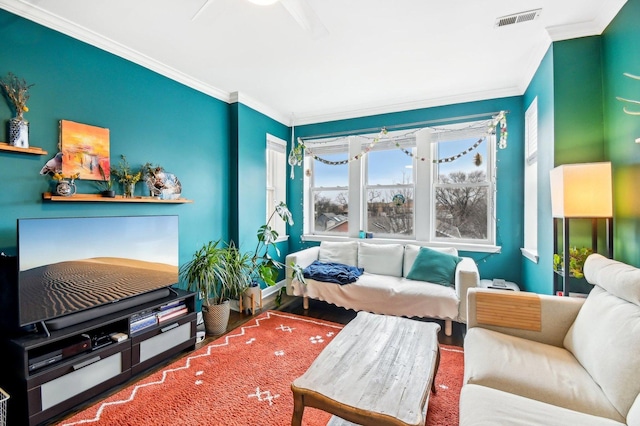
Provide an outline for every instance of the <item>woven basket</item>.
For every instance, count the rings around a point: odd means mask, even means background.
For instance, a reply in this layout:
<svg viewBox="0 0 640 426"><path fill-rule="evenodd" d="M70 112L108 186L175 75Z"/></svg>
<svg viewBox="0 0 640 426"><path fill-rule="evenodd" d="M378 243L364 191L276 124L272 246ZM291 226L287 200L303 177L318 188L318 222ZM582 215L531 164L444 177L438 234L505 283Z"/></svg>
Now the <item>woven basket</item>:
<svg viewBox="0 0 640 426"><path fill-rule="evenodd" d="M206 333L209 335L221 335L226 332L230 313L230 305L228 300L221 304L202 307Z"/></svg>

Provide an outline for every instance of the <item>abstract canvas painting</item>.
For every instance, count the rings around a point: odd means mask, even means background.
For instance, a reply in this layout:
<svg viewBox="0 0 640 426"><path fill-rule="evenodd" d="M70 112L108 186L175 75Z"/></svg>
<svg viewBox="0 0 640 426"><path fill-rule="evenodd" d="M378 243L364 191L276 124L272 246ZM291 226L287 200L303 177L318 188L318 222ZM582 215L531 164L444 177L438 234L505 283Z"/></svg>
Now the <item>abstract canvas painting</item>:
<svg viewBox="0 0 640 426"><path fill-rule="evenodd" d="M79 172L79 179L98 180L108 180L110 176L110 152L109 129L74 122L66 120L60 120L60 139L61 151L63 155L62 160L62 173L66 176L74 175ZM104 177L102 176L101 168L104 173Z"/></svg>

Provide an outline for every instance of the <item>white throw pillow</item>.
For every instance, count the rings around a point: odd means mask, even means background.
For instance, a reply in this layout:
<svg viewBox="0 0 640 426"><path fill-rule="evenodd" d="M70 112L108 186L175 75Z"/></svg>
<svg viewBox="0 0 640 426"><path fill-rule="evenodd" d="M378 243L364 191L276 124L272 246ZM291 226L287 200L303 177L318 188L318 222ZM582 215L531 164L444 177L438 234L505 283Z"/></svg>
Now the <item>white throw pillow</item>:
<svg viewBox="0 0 640 426"><path fill-rule="evenodd" d="M407 244L404 249L404 253L403 276L407 276L413 265L421 247L421 246L411 244ZM453 255L458 257L458 252L456 248L450 247L439 248L429 247L430 249Z"/></svg>
<svg viewBox="0 0 640 426"><path fill-rule="evenodd" d="M358 267L363 268L365 272L375 274L399 277L402 277L403 257L404 252L402 244L372 244L359 242L358 253Z"/></svg>
<svg viewBox="0 0 640 426"><path fill-rule="evenodd" d="M357 266L358 256L358 245L356 241L348 242L334 242L322 241L320 245L318 260L322 262L329 262L340 263L352 266Z"/></svg>

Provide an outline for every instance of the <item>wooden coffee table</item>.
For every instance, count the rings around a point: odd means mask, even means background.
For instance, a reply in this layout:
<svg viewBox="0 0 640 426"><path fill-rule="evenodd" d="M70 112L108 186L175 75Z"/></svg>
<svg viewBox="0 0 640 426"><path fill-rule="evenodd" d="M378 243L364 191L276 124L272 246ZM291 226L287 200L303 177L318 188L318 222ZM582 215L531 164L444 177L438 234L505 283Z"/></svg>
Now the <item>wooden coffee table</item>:
<svg viewBox="0 0 640 426"><path fill-rule="evenodd" d="M440 326L436 323L411 320L406 318L359 312L356 318L346 325L343 329L326 347L303 375L294 380L291 386L294 398L293 426L301 425L305 406L314 407L338 416L329 424L337 424L341 419L361 425L424 425L430 392L435 392L434 379L439 363L439 348L437 336Z"/></svg>

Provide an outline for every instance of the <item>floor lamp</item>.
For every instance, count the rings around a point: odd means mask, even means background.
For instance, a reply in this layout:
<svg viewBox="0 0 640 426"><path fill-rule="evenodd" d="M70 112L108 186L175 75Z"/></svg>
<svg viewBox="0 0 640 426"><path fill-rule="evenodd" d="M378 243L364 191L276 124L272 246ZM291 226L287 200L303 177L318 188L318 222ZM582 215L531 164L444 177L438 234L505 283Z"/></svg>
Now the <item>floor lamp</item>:
<svg viewBox="0 0 640 426"><path fill-rule="evenodd" d="M597 252L597 219L605 219L607 223L607 248L609 257L613 257L612 228L612 187L611 166L610 162L569 164L556 167L550 172L552 215L554 222L554 252L557 252L557 224L561 220L563 232L563 269L562 273L563 283L563 296L569 296L569 278L570 250L569 239L570 219L592 219L592 251Z"/></svg>

